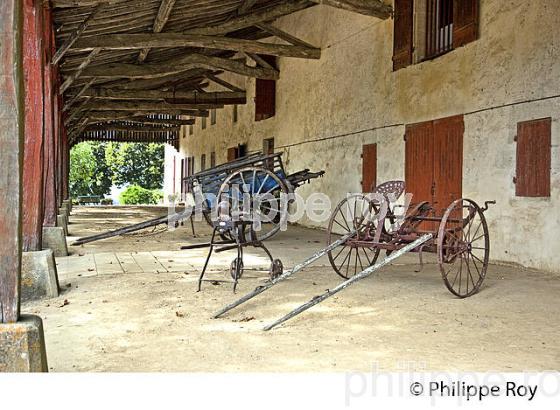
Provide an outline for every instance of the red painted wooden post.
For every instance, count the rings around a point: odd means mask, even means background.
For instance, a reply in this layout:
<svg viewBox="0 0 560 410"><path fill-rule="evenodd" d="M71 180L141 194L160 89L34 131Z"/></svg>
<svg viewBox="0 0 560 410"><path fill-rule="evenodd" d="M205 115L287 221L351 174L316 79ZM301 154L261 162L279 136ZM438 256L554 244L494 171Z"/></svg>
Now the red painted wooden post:
<svg viewBox="0 0 560 410"><path fill-rule="evenodd" d="M21 270L21 165L24 124L23 107L23 78L21 44L22 29L21 0L3 0L0 9L0 171L0 322L7 323L17 322L19 315L19 294Z"/></svg>
<svg viewBox="0 0 560 410"><path fill-rule="evenodd" d="M42 5L40 0L23 0L23 23L23 55L25 102L25 129L23 175L23 197L22 201L23 213L23 251L38 251L42 249L43 199L43 60L41 31L42 25Z"/></svg>
<svg viewBox="0 0 560 410"><path fill-rule="evenodd" d="M54 115L53 72L51 63L53 44L52 19L51 10L47 2L45 2L43 12L43 33L44 89L44 161L43 165L44 186L43 209L44 213L43 222L43 226L51 227L56 225L57 214L55 176L55 145L54 122Z"/></svg>

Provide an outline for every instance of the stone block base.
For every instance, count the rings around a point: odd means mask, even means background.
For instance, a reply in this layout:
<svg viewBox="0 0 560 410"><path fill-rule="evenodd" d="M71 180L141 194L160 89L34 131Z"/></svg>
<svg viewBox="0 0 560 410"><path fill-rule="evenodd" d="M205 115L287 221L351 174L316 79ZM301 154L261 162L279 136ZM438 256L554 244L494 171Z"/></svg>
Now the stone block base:
<svg viewBox="0 0 560 410"><path fill-rule="evenodd" d="M59 209L59 213L57 216L57 226L63 228L65 236L68 236L68 219L66 213L65 214L66 211L62 209Z"/></svg>
<svg viewBox="0 0 560 410"><path fill-rule="evenodd" d="M22 257L21 301L28 301L41 299L58 297L59 293L59 286L53 250L48 249L43 251L29 252L23 252Z"/></svg>
<svg viewBox="0 0 560 410"><path fill-rule="evenodd" d="M17 323L9 324L0 324L0 372L47 372L48 369L42 320L38 316L22 315Z"/></svg>
<svg viewBox="0 0 560 410"><path fill-rule="evenodd" d="M51 249L53 252L55 257L68 256L68 250L65 233L63 227L43 227L43 249Z"/></svg>

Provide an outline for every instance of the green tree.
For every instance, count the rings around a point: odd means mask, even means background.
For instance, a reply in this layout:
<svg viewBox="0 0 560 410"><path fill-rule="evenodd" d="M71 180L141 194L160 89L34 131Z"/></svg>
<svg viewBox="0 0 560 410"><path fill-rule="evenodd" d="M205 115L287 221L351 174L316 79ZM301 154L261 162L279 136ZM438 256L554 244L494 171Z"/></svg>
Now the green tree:
<svg viewBox="0 0 560 410"><path fill-rule="evenodd" d="M69 182L71 195L75 197L87 195L96 195L103 196L109 194L112 186L112 177L111 170L107 165L105 159L106 143L97 143L83 142L74 146L70 153L70 161L71 161Z"/></svg>
<svg viewBox="0 0 560 410"><path fill-rule="evenodd" d="M111 170L113 177L113 181L117 186L121 187L128 184L135 184L147 189L161 189L163 184L164 145L152 143L148 144L136 143L109 143L105 152L106 162Z"/></svg>

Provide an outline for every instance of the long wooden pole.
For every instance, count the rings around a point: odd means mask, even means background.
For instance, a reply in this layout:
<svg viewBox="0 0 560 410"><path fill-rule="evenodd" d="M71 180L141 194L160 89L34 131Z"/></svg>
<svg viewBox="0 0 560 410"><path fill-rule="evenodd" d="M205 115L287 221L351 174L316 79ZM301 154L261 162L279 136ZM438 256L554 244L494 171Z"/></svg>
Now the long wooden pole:
<svg viewBox="0 0 560 410"><path fill-rule="evenodd" d="M25 118L24 119L22 41L22 0L3 0L0 11L0 37L2 52L0 63L0 201L0 323L12 323L18 321L20 310L21 246L21 207L22 155Z"/></svg>
<svg viewBox="0 0 560 410"><path fill-rule="evenodd" d="M431 239L434 235L430 234L426 234L383 259L383 260L365 269L344 282L320 295L313 298L308 302L291 311L291 312L271 324L265 326L263 330L267 331L283 323L310 308L320 303L331 296L343 290L354 283L369 276L379 269L385 266L406 253L416 248Z"/></svg>

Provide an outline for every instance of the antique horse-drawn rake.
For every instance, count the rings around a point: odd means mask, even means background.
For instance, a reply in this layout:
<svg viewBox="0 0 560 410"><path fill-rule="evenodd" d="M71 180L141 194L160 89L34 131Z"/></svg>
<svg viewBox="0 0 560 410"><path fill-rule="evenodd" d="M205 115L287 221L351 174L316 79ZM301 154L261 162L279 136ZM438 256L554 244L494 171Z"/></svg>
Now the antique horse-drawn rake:
<svg viewBox="0 0 560 410"><path fill-rule="evenodd" d="M201 209L205 219L213 228L211 240L207 243L183 246L182 249L210 248L198 282L199 292L212 253L237 249L237 256L232 262L230 268L234 291L244 270L243 251L245 247L250 246L262 249L270 260L269 277L273 279L281 275L283 271L282 261L273 258L263 241L271 237L279 231L283 222L282 215L285 215L282 194L286 198L304 183L323 175L325 171L311 172L307 169L288 175L285 171L281 157L282 152L268 155L256 154L192 175L185 180L194 196L197 208Z"/></svg>
<svg viewBox="0 0 560 410"><path fill-rule="evenodd" d="M216 318L256 296L309 265L327 253L334 271L346 280L334 288L312 299L265 328L269 330L337 293L355 282L363 279L407 252L419 252L421 265L423 252L435 253L444 283L450 292L461 298L469 297L478 291L485 277L488 265L490 244L488 229L484 213L494 201L487 201L482 208L470 199L461 198L452 202L442 216L434 216L434 208L427 202L420 202L410 207L403 217L398 218L395 210L399 205L390 206L404 193L404 181L390 181L377 187L371 195L360 194L350 195L339 203L331 216L328 229L328 246L269 283L259 287L215 314ZM378 263L379 253L386 250L386 257Z"/></svg>

